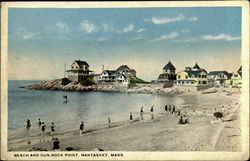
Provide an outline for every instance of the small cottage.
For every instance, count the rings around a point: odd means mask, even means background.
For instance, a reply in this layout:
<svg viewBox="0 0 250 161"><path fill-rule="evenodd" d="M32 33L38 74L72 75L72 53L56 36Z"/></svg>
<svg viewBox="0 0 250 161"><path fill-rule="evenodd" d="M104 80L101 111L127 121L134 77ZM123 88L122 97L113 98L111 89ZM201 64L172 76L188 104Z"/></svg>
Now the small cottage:
<svg viewBox="0 0 250 161"><path fill-rule="evenodd" d="M76 82L78 82L82 80L87 79L91 77L93 77L94 72L90 70L89 69L89 65L86 61L76 60L71 64L71 69L66 71L66 75L69 80Z"/></svg>

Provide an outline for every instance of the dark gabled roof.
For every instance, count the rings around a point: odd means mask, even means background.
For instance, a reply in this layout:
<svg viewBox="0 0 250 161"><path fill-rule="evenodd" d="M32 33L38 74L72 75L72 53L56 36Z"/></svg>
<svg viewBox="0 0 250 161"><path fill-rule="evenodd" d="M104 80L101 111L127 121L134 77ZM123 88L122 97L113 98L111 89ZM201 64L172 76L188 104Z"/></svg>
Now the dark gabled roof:
<svg viewBox="0 0 250 161"><path fill-rule="evenodd" d="M176 74L171 74L163 73L159 75L158 78L159 79L164 79L175 80L176 78Z"/></svg>
<svg viewBox="0 0 250 161"><path fill-rule="evenodd" d="M239 67L238 72L242 72L242 66L240 66L240 69Z"/></svg>
<svg viewBox="0 0 250 161"><path fill-rule="evenodd" d="M197 63L196 63L193 68L194 69L201 69Z"/></svg>
<svg viewBox="0 0 250 161"><path fill-rule="evenodd" d="M137 72L133 69L131 69L131 72Z"/></svg>
<svg viewBox="0 0 250 161"><path fill-rule="evenodd" d="M123 74L118 74L118 72L116 76L118 77L119 76L124 76L122 77L127 78L127 76Z"/></svg>
<svg viewBox="0 0 250 161"><path fill-rule="evenodd" d="M236 72L241 76L242 79L242 72L240 71Z"/></svg>
<svg viewBox="0 0 250 161"><path fill-rule="evenodd" d="M163 70L168 70L166 69L175 70L176 69L170 61L164 66Z"/></svg>
<svg viewBox="0 0 250 161"><path fill-rule="evenodd" d="M116 74L116 70L103 70L106 71L109 75L113 75Z"/></svg>
<svg viewBox="0 0 250 161"><path fill-rule="evenodd" d="M86 61L76 60L74 61L79 65L84 65L89 66L89 65Z"/></svg>
<svg viewBox="0 0 250 161"><path fill-rule="evenodd" d="M195 71L193 70L184 70L184 72L188 73L189 77L192 77L192 75L195 75L196 78L198 76L200 72L205 71L203 72L207 73L206 70L202 69L200 70Z"/></svg>
<svg viewBox="0 0 250 161"><path fill-rule="evenodd" d="M120 70L130 70L128 71L132 70L126 65L123 65L119 67L118 66L117 71Z"/></svg>
<svg viewBox="0 0 250 161"><path fill-rule="evenodd" d="M221 73L225 74L226 75L230 74L226 71L212 71L207 74L209 75L217 75Z"/></svg>
<svg viewBox="0 0 250 161"><path fill-rule="evenodd" d="M184 72L188 73L189 77L192 77L192 75L196 75L194 76L197 77L201 71L197 71L189 70L184 70Z"/></svg>

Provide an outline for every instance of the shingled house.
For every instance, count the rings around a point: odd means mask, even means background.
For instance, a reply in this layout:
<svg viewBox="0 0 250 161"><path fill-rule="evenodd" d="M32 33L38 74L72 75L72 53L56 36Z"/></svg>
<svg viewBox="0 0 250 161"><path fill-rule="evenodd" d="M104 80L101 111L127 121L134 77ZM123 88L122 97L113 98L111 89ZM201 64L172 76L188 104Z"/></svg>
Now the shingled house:
<svg viewBox="0 0 250 161"><path fill-rule="evenodd" d="M122 65L116 69L116 72L119 74L124 74L125 76L129 76L133 75L136 76L136 71L134 69L130 69L127 65Z"/></svg>
<svg viewBox="0 0 250 161"><path fill-rule="evenodd" d="M223 70L225 71L212 71L208 73L208 84L216 86L226 86L226 81L230 79L231 79L232 74L227 72L228 71Z"/></svg>
<svg viewBox="0 0 250 161"><path fill-rule="evenodd" d="M231 79L228 79L226 82L226 86L228 87L232 87L241 88L242 86L242 66L237 70L239 71L234 71L232 74Z"/></svg>
<svg viewBox="0 0 250 161"><path fill-rule="evenodd" d="M176 80L176 76L175 72L176 68L174 66L171 62L170 60L164 67L163 69L163 73L161 73L158 77L157 82L160 83L164 83L164 87L172 87L174 83L174 80Z"/></svg>
<svg viewBox="0 0 250 161"><path fill-rule="evenodd" d="M111 82L125 84L129 84L130 78L130 76L136 76L136 71L134 69L130 69L127 65L122 65L115 70L103 70L103 72L99 75L98 80L99 83L104 82Z"/></svg>
<svg viewBox="0 0 250 161"><path fill-rule="evenodd" d="M175 82L176 85L187 86L206 86L208 84L207 71L204 69L200 68L198 64L196 63L193 68L187 67L182 71L178 73L177 74L177 80Z"/></svg>
<svg viewBox="0 0 250 161"><path fill-rule="evenodd" d="M86 61L76 60L71 64L71 69L66 71L67 78L72 81L76 82L80 82L78 81L83 80L91 77L92 79L94 72L90 70L89 69L89 65Z"/></svg>

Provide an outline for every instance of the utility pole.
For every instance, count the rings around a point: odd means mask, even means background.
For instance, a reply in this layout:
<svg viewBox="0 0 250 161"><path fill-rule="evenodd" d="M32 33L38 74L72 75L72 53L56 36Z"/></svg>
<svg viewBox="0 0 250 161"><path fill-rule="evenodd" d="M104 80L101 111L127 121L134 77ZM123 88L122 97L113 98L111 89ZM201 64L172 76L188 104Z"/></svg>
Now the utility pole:
<svg viewBox="0 0 250 161"><path fill-rule="evenodd" d="M66 78L66 62L64 65L64 78Z"/></svg>

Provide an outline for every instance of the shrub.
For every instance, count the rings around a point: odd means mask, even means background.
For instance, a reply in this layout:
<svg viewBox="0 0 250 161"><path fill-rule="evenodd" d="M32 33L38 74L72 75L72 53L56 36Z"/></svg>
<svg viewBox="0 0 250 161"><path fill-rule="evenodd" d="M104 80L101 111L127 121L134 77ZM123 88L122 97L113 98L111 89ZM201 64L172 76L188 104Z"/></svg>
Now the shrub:
<svg viewBox="0 0 250 161"><path fill-rule="evenodd" d="M90 86L94 84L95 84L94 79L92 76L87 76L89 77L84 77L79 80L80 83L84 86Z"/></svg>
<svg viewBox="0 0 250 161"><path fill-rule="evenodd" d="M61 84L64 85L66 85L72 82L73 81L71 81L67 78L62 78L61 80Z"/></svg>
<svg viewBox="0 0 250 161"><path fill-rule="evenodd" d="M132 75L131 77L130 75L130 83L150 83L139 78L137 78L137 77Z"/></svg>

